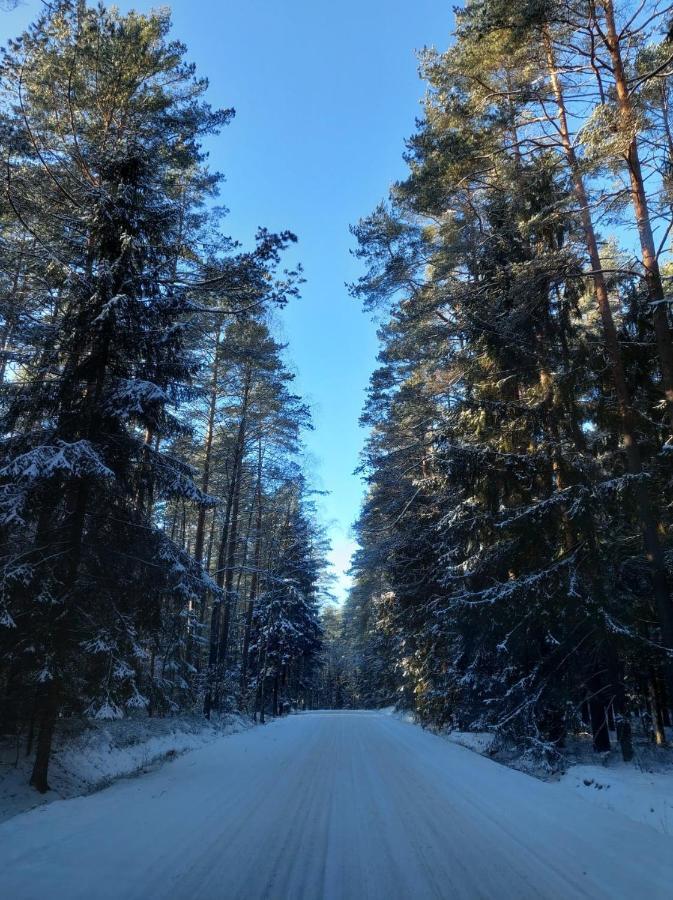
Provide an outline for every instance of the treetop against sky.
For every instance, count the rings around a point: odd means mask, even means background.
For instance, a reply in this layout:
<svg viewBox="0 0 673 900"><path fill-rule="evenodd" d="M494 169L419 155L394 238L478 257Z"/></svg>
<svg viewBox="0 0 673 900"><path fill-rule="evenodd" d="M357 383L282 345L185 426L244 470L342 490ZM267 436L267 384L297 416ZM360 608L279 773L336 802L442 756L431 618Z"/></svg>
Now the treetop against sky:
<svg viewBox="0 0 673 900"><path fill-rule="evenodd" d="M447 46L452 20L450 5L429 0L414 3L346 0L338 5L302 0L279 4L270 0L237 3L175 1L171 5L174 35L185 43L199 74L209 79L208 99L214 107L235 107L236 117L220 136L207 141L211 167L226 175L220 198L230 211L223 229L241 240L251 240L259 224L274 230L291 229L300 238L290 262L301 261L307 279L300 298L278 315L280 330L290 345L288 355L297 372L296 390L311 402L316 428L305 438L317 486L329 492L321 501L323 518L330 524L332 558L339 574L338 597L342 598L353 544L349 529L358 513L363 487L354 473L365 433L357 425L377 351L375 328L345 288L362 270L350 252L354 244L348 228L384 196L390 182L404 175L403 137L412 133L423 91L413 50L428 45ZM17 9L2 13L2 37L6 40L19 34L42 10L40 0L26 0ZM116 6L146 12L158 5L147 0L123 1Z"/></svg>

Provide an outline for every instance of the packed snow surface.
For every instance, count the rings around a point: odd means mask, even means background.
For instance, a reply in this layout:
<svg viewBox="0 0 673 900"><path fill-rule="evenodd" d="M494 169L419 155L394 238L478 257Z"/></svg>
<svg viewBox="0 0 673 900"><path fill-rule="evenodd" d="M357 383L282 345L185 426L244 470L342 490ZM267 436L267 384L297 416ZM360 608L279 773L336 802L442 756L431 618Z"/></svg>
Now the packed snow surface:
<svg viewBox="0 0 673 900"><path fill-rule="evenodd" d="M571 900L575 898L670 898L673 881L673 839L644 824L587 802L584 798L505 767L396 718L375 713L327 712L292 716L240 734L216 740L139 779L120 782L96 795L49 804L0 825L0 868L4 897L97 900L104 898L233 898L280 900L434 898L477 900Z"/></svg>

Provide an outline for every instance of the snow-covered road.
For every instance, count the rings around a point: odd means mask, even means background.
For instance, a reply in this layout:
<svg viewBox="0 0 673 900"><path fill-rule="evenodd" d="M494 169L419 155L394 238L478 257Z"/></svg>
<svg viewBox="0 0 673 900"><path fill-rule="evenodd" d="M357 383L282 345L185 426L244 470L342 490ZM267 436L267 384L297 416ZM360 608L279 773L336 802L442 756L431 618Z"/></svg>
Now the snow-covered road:
<svg viewBox="0 0 673 900"><path fill-rule="evenodd" d="M13 900L147 898L227 898L285 900L336 898L389 900L434 898L508 900L555 898L673 898L673 841L651 829L499 765L396 718L376 713L324 713L297 715L209 744L148 775L119 783L93 796L50 804L0 825L0 896Z"/></svg>

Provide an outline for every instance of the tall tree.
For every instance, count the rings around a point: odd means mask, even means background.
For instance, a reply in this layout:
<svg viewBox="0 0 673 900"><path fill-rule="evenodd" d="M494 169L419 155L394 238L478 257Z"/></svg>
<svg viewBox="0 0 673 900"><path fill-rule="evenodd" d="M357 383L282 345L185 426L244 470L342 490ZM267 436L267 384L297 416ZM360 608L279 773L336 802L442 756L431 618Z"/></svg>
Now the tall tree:
<svg viewBox="0 0 673 900"><path fill-rule="evenodd" d="M455 45L446 53L425 52L421 67L428 84L424 117L408 146L409 178L393 187L391 201L354 229L368 270L354 289L370 308L383 306L391 317L381 330L381 368L374 376L364 422L374 427L363 461L370 488L358 528L363 549L355 561L359 584L368 585L368 601L378 635L392 644L399 690L427 721L470 727L490 727L553 753L585 713L598 750L609 746L607 720L616 712L624 754L630 755L627 693L649 704L636 684L652 660L653 642L668 645L670 601L662 515L652 498L666 489L665 462L656 456L666 424L657 397L667 376L656 324L639 304L649 280L623 261L619 250L600 244L591 213L611 203L605 175L621 165L604 134L579 133L587 149L582 151L567 122L605 102L606 70L593 75L591 39L598 36L588 7L549 3L512 6L483 0L458 13ZM669 669L666 652L658 651L655 667ZM652 620L651 596L656 600L658 627L643 624ZM638 530L642 533L645 553L633 552ZM563 89L566 79L573 85L570 109ZM586 25L577 37L568 24Z"/></svg>
<svg viewBox="0 0 673 900"><path fill-rule="evenodd" d="M236 328L251 329L252 316L297 294L298 272L275 274L282 251L295 237L261 230L251 250L221 236L219 215L212 205L220 179L207 169L201 142L231 120L232 110L213 111L203 97L208 86L185 60L185 46L169 37L170 20L165 11L142 15L58 0L4 53L1 68L5 198L0 214L3 268L0 310L3 343L2 440L0 448L1 638L0 680L3 729L29 724L28 751L37 732L33 785L47 791L52 736L58 717L77 713L109 719L143 707L152 714L189 707L199 696L200 638L196 611L233 590L233 580L204 570L205 527L222 509L210 488L220 489L223 479L213 477L221 385L225 375L224 333ZM277 402L290 417L301 403L287 394ZM235 503L240 502L243 458L233 479ZM205 403L204 433L189 414ZM233 537L224 558L231 569L239 542ZM247 368L254 367L254 341L247 343ZM195 463L201 467L200 488L195 484ZM231 516L238 523L239 509L231 502Z"/></svg>

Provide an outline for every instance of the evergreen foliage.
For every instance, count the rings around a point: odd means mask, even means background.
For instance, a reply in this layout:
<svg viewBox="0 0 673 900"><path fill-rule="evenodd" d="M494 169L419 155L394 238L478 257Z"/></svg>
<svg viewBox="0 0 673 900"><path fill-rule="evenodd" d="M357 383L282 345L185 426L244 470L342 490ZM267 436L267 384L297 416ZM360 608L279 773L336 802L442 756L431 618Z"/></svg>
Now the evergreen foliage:
<svg viewBox="0 0 673 900"><path fill-rule="evenodd" d="M167 11L141 15L59 0L20 38L10 43L2 58L1 146L7 187L0 211L0 335L2 358L0 409L0 715L3 733L24 734L28 754L35 749L34 786L45 792L53 729L59 717L77 715L110 718L145 709L151 715L200 708L254 707L256 687L263 716L265 681L274 683L273 710L283 701L298 701L312 677L320 645L318 608L324 548L301 471L301 431L310 425L308 409L290 390L291 379L268 323L268 312L298 294L300 271L281 271L281 254L295 236L260 230L250 251L222 235L215 199L221 177L209 171L201 142L229 122L234 110L212 110L205 99L207 85L185 58L185 46L171 38Z"/></svg>
<svg viewBox="0 0 673 900"><path fill-rule="evenodd" d="M408 177L391 189L390 199L353 229L366 270L352 292L382 318L380 366L373 376L363 421L372 429L362 463L369 492L357 527L361 548L354 561L356 584L343 615L361 619L353 645L378 635L380 670L394 673L397 693L427 724L491 731L553 757L569 733L591 727L596 749L609 749L613 722L625 756L631 754L631 721L639 713L658 742L673 699L673 610L670 587L670 322L661 255L670 244L668 91L671 57L663 8L655 3L614 10L612 0L579 4L556 0L519 4L477 0L456 13L455 41L447 52L425 51L420 59L427 90L423 117L407 146ZM598 226L616 229L601 237Z"/></svg>

